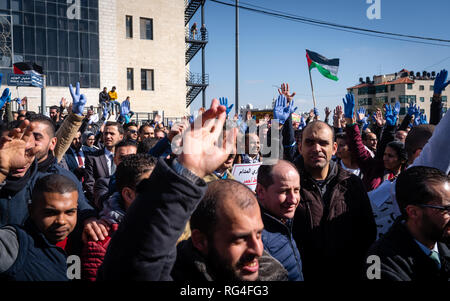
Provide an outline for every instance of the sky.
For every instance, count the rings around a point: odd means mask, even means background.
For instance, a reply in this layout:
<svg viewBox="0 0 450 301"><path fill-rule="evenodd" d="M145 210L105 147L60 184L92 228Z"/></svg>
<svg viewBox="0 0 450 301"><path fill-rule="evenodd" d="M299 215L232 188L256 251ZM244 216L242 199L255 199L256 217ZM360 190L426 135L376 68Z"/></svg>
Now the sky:
<svg viewBox="0 0 450 301"><path fill-rule="evenodd" d="M332 109L341 104L347 88L357 85L360 77L394 73L404 68L413 72L450 70L450 43L445 43L448 47L407 42L375 37L328 29L255 13L241 9L239 13L239 106L250 103L254 107L262 109L272 104L272 100L278 96L277 88L283 83L288 83L291 91L296 93L293 104L298 107L297 113L309 111L313 106L305 49L314 51L330 59L339 57L340 63L337 82L325 78L315 68L311 71L317 105L322 118L326 105ZM403 34L445 39L450 39L450 0L379 0L381 4L381 18L370 20L367 16L367 10L372 5L365 2L373 0L316 0L312 1L298 0L239 0L242 5L246 3L295 15L344 25ZM206 104L209 108L212 98L227 97L230 104L235 102L235 8L226 6L207 0L205 6L205 24L208 31L209 39L205 52L206 72L209 76L209 85L206 91ZM190 63L190 72L201 73L201 51ZM192 113L202 107L202 97L200 93L190 107ZM200 8L191 21L201 24ZM220 0L229 3L234 3L234 0Z"/></svg>

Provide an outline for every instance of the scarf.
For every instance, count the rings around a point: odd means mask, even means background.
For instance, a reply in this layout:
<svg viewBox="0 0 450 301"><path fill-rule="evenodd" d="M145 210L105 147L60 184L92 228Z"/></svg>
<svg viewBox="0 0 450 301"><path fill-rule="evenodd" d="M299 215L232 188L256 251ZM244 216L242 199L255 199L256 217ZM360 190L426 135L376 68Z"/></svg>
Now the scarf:
<svg viewBox="0 0 450 301"><path fill-rule="evenodd" d="M35 160L31 166L29 168L24 176L20 178L9 176L7 177L5 186L4 186L2 190L5 189L5 190L14 194L18 192L24 188L29 180L30 179L33 172L36 167L37 161Z"/></svg>
<svg viewBox="0 0 450 301"><path fill-rule="evenodd" d="M47 172L51 165L52 166L55 162L56 160L52 152L50 151L49 150L47 158L42 162L40 163L38 163L38 171L41 172Z"/></svg>

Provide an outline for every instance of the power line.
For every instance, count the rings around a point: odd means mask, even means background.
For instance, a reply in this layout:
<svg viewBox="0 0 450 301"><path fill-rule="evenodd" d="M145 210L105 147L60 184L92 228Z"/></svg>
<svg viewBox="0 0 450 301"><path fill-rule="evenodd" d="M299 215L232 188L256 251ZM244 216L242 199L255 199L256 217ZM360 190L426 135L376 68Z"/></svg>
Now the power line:
<svg viewBox="0 0 450 301"><path fill-rule="evenodd" d="M379 31L332 23L315 19L307 18L278 11L261 7L259 6L241 2L249 6L258 7L254 8L240 5L237 6L242 9L275 17L315 26L358 34L401 41L424 44L439 46L450 47L450 45L405 39L394 37L403 37L411 39L416 39L443 42L450 42L450 40L439 39L435 38L415 36L395 33ZM211 0L209 1L228 6L236 7L236 5L216 0ZM381 36L378 34L387 35L389 36Z"/></svg>

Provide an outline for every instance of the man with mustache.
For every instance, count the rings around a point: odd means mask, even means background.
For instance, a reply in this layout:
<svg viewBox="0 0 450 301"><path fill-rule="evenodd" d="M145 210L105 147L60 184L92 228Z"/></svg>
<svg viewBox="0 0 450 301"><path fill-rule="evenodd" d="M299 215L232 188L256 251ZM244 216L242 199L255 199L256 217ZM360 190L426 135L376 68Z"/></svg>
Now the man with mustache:
<svg viewBox="0 0 450 301"><path fill-rule="evenodd" d="M321 121L315 121L309 123L303 131L300 149L301 156L294 162L300 174L300 191L301 201L297 208L294 219L293 235L301 254L303 265L303 273L305 281L312 280L337 279L341 280L357 279L361 277L364 266L366 252L375 239L376 235L376 227L369 199L362 182L358 177L345 170L338 164L331 160L337 149L333 129L327 124Z"/></svg>
<svg viewBox="0 0 450 301"><path fill-rule="evenodd" d="M414 166L403 171L399 176L395 185L396 198L402 215L394 224L386 235L374 244L367 255L377 255L381 261L380 280L405 281L423 280L430 281L450 281L450 252L448 244L441 242L450 236L450 177L435 167ZM370 279L370 272L366 274Z"/></svg>
<svg viewBox="0 0 450 301"><path fill-rule="evenodd" d="M64 176L56 174L46 176L38 180L33 188L31 204L29 206L30 216L23 226L15 225L6 225L0 229L0 275L0 279L20 281L67 281L67 271L66 254L64 250L66 240L68 236L74 229L77 222L77 202L78 196L77 185L70 179Z"/></svg>
<svg viewBox="0 0 450 301"><path fill-rule="evenodd" d="M232 180L218 180L207 185L202 178L215 170L226 161L236 142L236 128L227 135L226 143L219 146L217 142L221 134L226 117L226 107L219 105L218 99L213 99L211 108L198 117L197 126L190 127L183 135L182 151L177 158L166 160L160 158L150 178L142 181L137 189L137 197L128 210L126 218L112 238L103 263L97 274L97 280L165 280L190 281L194 280L209 281L217 279L236 279L245 280L268 279L279 280L287 273L279 262L264 254L261 238L263 227L258 204L253 192L242 184ZM177 249L176 244L190 218L192 235L190 239L179 244Z"/></svg>

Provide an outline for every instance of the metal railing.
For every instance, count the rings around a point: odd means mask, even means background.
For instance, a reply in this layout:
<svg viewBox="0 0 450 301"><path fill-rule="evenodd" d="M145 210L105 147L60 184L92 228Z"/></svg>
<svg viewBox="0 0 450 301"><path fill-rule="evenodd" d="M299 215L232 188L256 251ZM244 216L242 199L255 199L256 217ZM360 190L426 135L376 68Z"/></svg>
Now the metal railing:
<svg viewBox="0 0 450 301"><path fill-rule="evenodd" d="M205 86L209 85L209 74L205 74L204 78L201 73L193 73L189 71L187 72L186 73L186 85L191 86L200 85Z"/></svg>

